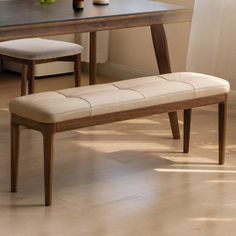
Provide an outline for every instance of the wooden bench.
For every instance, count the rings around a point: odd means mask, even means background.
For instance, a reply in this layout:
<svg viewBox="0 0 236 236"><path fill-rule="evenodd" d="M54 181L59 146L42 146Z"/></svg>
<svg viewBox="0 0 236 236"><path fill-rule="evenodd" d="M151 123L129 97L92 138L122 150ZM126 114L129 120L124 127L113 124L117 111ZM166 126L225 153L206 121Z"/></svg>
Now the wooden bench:
<svg viewBox="0 0 236 236"><path fill-rule="evenodd" d="M191 114L191 109L197 107L213 104L219 104L219 165L224 163L226 123L227 98L230 88L229 83L222 79L201 74L184 72L182 73L175 73L128 80L112 83L74 88L57 91L40 93L21 97L11 101L9 106L11 114L11 192L17 192L17 182L19 151L19 126L24 126L28 128L40 131L43 135L44 147L44 167L45 189L45 206L51 205L52 199L52 180L54 137L54 133L97 125L169 112L180 110L184 110L184 145L183 149L184 153L188 153L189 149Z"/></svg>

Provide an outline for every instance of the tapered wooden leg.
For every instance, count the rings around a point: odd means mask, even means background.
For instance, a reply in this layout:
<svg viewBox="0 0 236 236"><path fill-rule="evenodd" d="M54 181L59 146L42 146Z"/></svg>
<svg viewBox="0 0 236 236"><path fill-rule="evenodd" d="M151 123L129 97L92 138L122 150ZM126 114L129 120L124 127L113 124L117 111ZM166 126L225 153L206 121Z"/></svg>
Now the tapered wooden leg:
<svg viewBox="0 0 236 236"><path fill-rule="evenodd" d="M164 27L161 23L160 25L152 25L151 27L151 31L154 48L157 62L160 74L172 73L171 72L171 66L170 62L168 44ZM173 113L169 113L169 117L171 125L173 137L175 139L180 139L180 133L178 121L178 116L177 112L171 112Z"/></svg>
<svg viewBox="0 0 236 236"><path fill-rule="evenodd" d="M29 85L28 90L28 94L33 94L35 91L35 62L33 61L31 61L30 65L29 63L28 78Z"/></svg>
<svg viewBox="0 0 236 236"><path fill-rule="evenodd" d="M89 73L89 84L91 85L96 84L96 72L97 68L96 64L96 60L97 44L96 46L97 37L96 32L90 32L90 56Z"/></svg>
<svg viewBox="0 0 236 236"><path fill-rule="evenodd" d="M183 151L184 153L188 153L189 151L190 136L191 124L191 117L192 109L186 109L188 110L184 110L184 140Z"/></svg>
<svg viewBox="0 0 236 236"><path fill-rule="evenodd" d="M17 188L18 172L19 154L19 138L20 132L19 125L15 124L14 125L13 118L12 117L11 124L11 192L17 192Z"/></svg>
<svg viewBox="0 0 236 236"><path fill-rule="evenodd" d="M220 103L219 106L219 164L222 165L224 164L225 160L225 146L226 134L226 130L227 112L227 101L224 103Z"/></svg>
<svg viewBox="0 0 236 236"><path fill-rule="evenodd" d="M168 114L169 118L172 132L172 135L174 139L180 139L180 132L178 118L178 113L176 112L171 112L169 113Z"/></svg>
<svg viewBox="0 0 236 236"><path fill-rule="evenodd" d="M50 206L52 203L52 189L53 169L53 164L54 144L54 133L55 135L54 126L52 125L45 125L43 129L43 134L44 154L44 174L45 194L45 206Z"/></svg>
<svg viewBox="0 0 236 236"><path fill-rule="evenodd" d="M74 75L75 83L75 87L77 87L81 86L81 54L79 54L75 56L74 65Z"/></svg>
<svg viewBox="0 0 236 236"><path fill-rule="evenodd" d="M21 96L25 96L27 92L27 85L28 69L28 65L24 64L22 66L22 72L21 87Z"/></svg>

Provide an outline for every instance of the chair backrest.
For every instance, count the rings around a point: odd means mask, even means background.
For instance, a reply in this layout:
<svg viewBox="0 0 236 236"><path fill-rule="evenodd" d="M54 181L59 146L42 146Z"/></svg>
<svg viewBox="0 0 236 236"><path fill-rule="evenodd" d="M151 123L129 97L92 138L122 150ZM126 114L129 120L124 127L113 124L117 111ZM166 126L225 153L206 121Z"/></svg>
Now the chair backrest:
<svg viewBox="0 0 236 236"><path fill-rule="evenodd" d="M228 79L231 83L232 87L236 87L236 13L236 0L195 0L194 12L191 31L187 64L187 71L194 71L219 76Z"/></svg>

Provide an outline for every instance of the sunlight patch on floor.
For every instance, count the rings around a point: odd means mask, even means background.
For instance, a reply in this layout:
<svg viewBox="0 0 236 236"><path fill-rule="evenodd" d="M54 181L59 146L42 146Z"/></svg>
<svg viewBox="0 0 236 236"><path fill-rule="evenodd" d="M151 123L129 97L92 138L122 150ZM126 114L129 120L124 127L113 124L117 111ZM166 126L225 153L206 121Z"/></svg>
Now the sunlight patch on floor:
<svg viewBox="0 0 236 236"><path fill-rule="evenodd" d="M192 218L187 220L192 221L204 221L219 222L232 222L236 221L236 218Z"/></svg>
<svg viewBox="0 0 236 236"><path fill-rule="evenodd" d="M177 163L185 163L185 166L188 165L188 161L190 163L195 162L193 163L198 162L213 163L217 164L218 161L213 162L212 159L205 157L201 157L197 156L193 157L188 154L184 154L181 152L177 153L177 151L176 150L176 154L181 155L183 156L176 156L170 155L172 156L168 155L169 156L165 155L162 155L162 159L163 158L167 160Z"/></svg>
<svg viewBox="0 0 236 236"><path fill-rule="evenodd" d="M187 164L189 163L180 164L176 163L178 164L173 164L170 166L175 167L193 167L197 168L195 167L211 168L221 167L225 167L226 166L221 166L214 162L211 163L203 164L198 163L200 164L196 163L197 164Z"/></svg>
<svg viewBox="0 0 236 236"><path fill-rule="evenodd" d="M223 184L228 183L234 183L235 185L236 181L236 180L209 180L205 182L208 183L225 183Z"/></svg>
<svg viewBox="0 0 236 236"><path fill-rule="evenodd" d="M124 132L111 130L79 130L75 131L75 132L86 135L128 135Z"/></svg>
<svg viewBox="0 0 236 236"><path fill-rule="evenodd" d="M236 171L230 170L215 170L203 169L205 170L197 169L163 169L165 168L161 169L157 168L159 169L154 169L155 171L162 172L167 172L184 173L192 173L190 172L195 173L225 173L236 174Z"/></svg>
<svg viewBox="0 0 236 236"><path fill-rule="evenodd" d="M69 142L74 145L82 146L83 147L92 149L100 152L107 153L118 151L132 150L139 151L154 151L159 152L165 150L171 151L169 146L167 145L163 145L161 144L155 145L155 143L142 141L113 141L105 140L107 141L91 140L91 139L87 141L80 141L82 140L74 141Z"/></svg>
<svg viewBox="0 0 236 236"><path fill-rule="evenodd" d="M214 145L215 144L209 144L205 145L199 145L200 148L207 150L218 150L218 144ZM236 150L236 145L226 145L226 152L227 154L229 150Z"/></svg>

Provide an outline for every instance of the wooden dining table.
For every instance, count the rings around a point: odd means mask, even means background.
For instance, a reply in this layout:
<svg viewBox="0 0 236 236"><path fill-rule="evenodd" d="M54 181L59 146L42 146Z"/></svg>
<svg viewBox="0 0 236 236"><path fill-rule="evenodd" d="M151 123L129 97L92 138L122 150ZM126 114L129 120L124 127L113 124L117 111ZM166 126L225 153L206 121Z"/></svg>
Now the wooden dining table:
<svg viewBox="0 0 236 236"><path fill-rule="evenodd" d="M164 3L154 0L110 0L110 5L93 5L92 0L85 0L85 5L84 10L74 11L72 7L72 0L56 0L54 4L42 5L36 0L0 0L0 41L24 38L58 35L89 32L90 34L90 51L89 74L89 80L90 84L96 84L96 32L100 31L138 27L146 26L150 27L158 67L161 74L171 72L170 60L169 58L168 45L165 31L164 24L178 23L191 21L192 15L192 10L180 6ZM174 138L179 139L180 137L177 112L173 111L169 115L172 131Z"/></svg>

